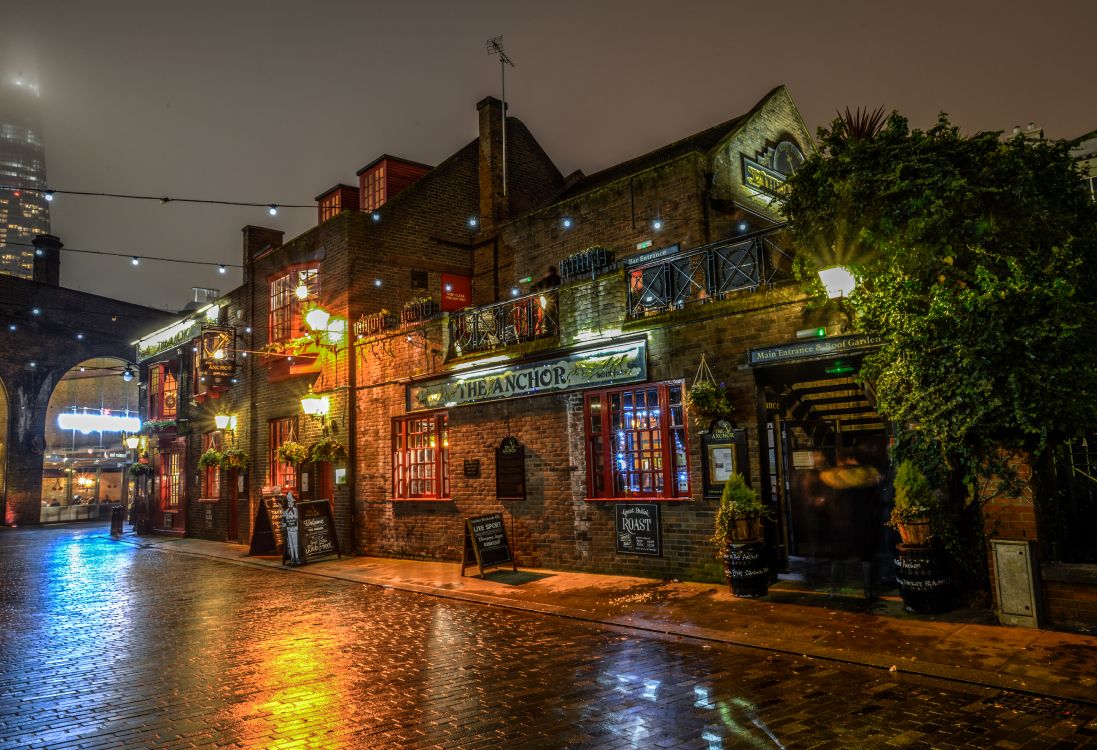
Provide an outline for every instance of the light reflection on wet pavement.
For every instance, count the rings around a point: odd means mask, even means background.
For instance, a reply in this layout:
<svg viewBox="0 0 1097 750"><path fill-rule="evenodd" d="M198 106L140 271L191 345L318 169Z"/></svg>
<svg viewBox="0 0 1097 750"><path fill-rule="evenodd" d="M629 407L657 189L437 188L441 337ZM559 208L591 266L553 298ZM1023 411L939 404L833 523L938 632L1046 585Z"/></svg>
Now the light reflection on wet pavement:
<svg viewBox="0 0 1097 750"><path fill-rule="evenodd" d="M888 741L907 747L1081 747L1097 742L1097 709L925 678L727 646L668 639L567 620L182 555L111 541L100 525L0 530L0 748L428 748L600 748L877 747Z"/></svg>

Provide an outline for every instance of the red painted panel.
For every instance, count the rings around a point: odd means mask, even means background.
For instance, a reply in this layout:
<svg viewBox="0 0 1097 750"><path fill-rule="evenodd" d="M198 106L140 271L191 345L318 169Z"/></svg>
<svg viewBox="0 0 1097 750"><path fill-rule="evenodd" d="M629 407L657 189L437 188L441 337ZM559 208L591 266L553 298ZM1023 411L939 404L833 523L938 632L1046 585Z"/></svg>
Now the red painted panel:
<svg viewBox="0 0 1097 750"><path fill-rule="evenodd" d="M441 273L441 311L446 312L453 312L464 308L471 304L471 277L461 275Z"/></svg>

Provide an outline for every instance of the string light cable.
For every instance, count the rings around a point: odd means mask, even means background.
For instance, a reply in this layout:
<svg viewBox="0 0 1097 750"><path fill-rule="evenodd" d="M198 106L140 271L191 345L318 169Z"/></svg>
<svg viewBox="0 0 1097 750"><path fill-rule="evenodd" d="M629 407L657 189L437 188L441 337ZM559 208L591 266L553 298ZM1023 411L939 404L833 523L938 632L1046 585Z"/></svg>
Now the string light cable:
<svg viewBox="0 0 1097 750"><path fill-rule="evenodd" d="M155 201L161 204L180 203L233 206L266 208L271 215L276 215L279 208L304 208L315 209L315 204L297 204L270 202L237 201L214 199L190 198L181 198L166 196L68 190L53 188L37 188L8 185L0 185L0 190L8 190L18 195L23 192L41 195L46 201L52 201L55 195L67 195L114 198L128 200Z"/></svg>
<svg viewBox="0 0 1097 750"><path fill-rule="evenodd" d="M245 268L241 263L228 263L216 261L202 261L144 255L124 252L108 251L73 248L67 247L60 248L61 252L89 254L118 257L132 259L154 261L203 266L216 266L220 269L235 268ZM8 242L7 246L34 247L33 243L19 242Z"/></svg>

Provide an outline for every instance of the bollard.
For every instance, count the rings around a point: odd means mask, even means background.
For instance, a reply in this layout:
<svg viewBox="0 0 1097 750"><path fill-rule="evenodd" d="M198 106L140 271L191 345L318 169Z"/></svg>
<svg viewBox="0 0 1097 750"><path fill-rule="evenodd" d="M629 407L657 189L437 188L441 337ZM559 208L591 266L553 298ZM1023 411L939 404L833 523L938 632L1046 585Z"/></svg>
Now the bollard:
<svg viewBox="0 0 1097 750"><path fill-rule="evenodd" d="M110 535L123 535L123 523L124 519L123 514L123 507L120 505L113 505L111 511L111 526Z"/></svg>

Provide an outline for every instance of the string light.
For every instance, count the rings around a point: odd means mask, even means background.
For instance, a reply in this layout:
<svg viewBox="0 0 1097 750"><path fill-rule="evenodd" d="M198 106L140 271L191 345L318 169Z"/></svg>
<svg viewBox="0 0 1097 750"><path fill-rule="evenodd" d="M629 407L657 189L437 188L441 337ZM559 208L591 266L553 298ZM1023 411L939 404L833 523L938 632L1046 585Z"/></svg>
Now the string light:
<svg viewBox="0 0 1097 750"><path fill-rule="evenodd" d="M182 198L137 194L127 194L103 192L67 190L55 188L25 188L9 185L0 185L0 190L9 190L18 197L23 192L41 195L47 200L51 200L56 195L67 195L100 197L133 200L156 201L163 205L170 203L184 203L252 207L267 207L273 216L278 208L304 208L315 209L315 204L298 204L240 201L194 198Z"/></svg>
<svg viewBox="0 0 1097 750"><path fill-rule="evenodd" d="M226 267L224 264L220 264L219 267L219 273L224 274L226 273Z"/></svg>
<svg viewBox="0 0 1097 750"><path fill-rule="evenodd" d="M270 204L268 209L268 213L272 216L277 216L278 204Z"/></svg>
<svg viewBox="0 0 1097 750"><path fill-rule="evenodd" d="M162 257L158 256L135 255L128 253L61 247L62 252L100 255L126 258L130 258L133 265L138 265L133 259L142 260L177 263L195 265L216 266L220 268L243 268L241 264L232 264L213 261L201 261ZM9 242L10 246L33 247L33 243ZM36 255L45 255L40 249L36 249Z"/></svg>
<svg viewBox="0 0 1097 750"><path fill-rule="evenodd" d="M139 257L137 256L132 256L132 262L131 260L132 265L136 266L139 265Z"/></svg>

